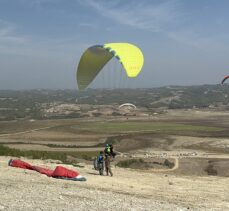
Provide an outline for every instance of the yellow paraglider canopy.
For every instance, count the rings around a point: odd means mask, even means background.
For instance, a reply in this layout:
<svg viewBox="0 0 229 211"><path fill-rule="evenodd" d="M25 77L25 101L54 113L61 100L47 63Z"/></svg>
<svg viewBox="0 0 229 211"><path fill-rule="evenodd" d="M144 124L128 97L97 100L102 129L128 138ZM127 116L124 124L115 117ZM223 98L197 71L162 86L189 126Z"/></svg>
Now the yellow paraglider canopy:
<svg viewBox="0 0 229 211"><path fill-rule="evenodd" d="M77 72L77 80L78 86L80 90L85 89L94 79L97 75L108 62L111 58L115 56L120 62L123 66L125 70L128 77L136 77L140 72L142 68L144 62L144 58L142 53L140 49L134 45L127 43L110 43L102 45L96 45L88 48L83 54L78 65Z"/></svg>

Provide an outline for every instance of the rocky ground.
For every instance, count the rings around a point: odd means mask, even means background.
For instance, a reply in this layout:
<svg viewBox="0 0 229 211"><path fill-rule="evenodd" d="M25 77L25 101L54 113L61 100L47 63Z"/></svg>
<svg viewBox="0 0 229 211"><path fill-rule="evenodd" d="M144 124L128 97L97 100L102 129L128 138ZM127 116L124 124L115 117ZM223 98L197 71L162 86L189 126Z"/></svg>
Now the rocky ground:
<svg viewBox="0 0 229 211"><path fill-rule="evenodd" d="M87 178L86 182L69 181L51 178L32 171L9 167L7 163L10 157L0 157L0 210L104 210L198 210L229 210L229 181L228 177L206 176L181 176L164 172L152 172L123 169L117 167L113 167L114 177L100 176L90 165L82 164L83 168L75 167L68 165L67 167L78 171ZM57 164L52 161L47 161L22 159L32 164L54 169Z"/></svg>

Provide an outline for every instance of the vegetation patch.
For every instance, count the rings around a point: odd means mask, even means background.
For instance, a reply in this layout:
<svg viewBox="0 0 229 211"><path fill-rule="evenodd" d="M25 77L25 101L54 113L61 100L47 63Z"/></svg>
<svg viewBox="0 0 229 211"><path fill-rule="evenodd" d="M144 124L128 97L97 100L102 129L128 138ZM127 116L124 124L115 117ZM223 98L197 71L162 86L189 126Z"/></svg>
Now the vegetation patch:
<svg viewBox="0 0 229 211"><path fill-rule="evenodd" d="M175 164L167 159L165 159L164 164L166 166L169 168L173 168Z"/></svg>
<svg viewBox="0 0 229 211"><path fill-rule="evenodd" d="M93 160L93 156L94 157L99 153L94 151L73 152L60 152L46 151L26 150L24 151L16 149L13 149L6 146L0 145L0 156L4 156L21 157L26 157L32 159L38 159L47 160L45 159L59 160L66 164L74 164L75 162L68 159L68 156L70 156L74 158L78 158L88 160Z"/></svg>
<svg viewBox="0 0 229 211"><path fill-rule="evenodd" d="M212 161L208 161L209 165L204 169L205 171L205 173L206 171L208 175L217 176L218 174L217 170L215 169Z"/></svg>
<svg viewBox="0 0 229 211"><path fill-rule="evenodd" d="M143 159L131 159L127 160L119 161L116 165L119 167L126 168L130 168L134 165L138 165L139 166L146 163L144 161Z"/></svg>
<svg viewBox="0 0 229 211"><path fill-rule="evenodd" d="M158 169L167 168L173 168L175 164L167 159L166 159L163 161L165 162L157 160L153 161L146 161L143 159L127 159L129 160L124 160L120 161L115 165L122 168L143 169L160 168Z"/></svg>

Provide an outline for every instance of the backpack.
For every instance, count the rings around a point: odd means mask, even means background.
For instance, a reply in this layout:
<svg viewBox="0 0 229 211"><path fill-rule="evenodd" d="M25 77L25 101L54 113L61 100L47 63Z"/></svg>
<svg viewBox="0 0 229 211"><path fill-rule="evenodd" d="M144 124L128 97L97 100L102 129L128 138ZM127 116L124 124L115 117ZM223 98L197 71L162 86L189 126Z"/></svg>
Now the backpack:
<svg viewBox="0 0 229 211"><path fill-rule="evenodd" d="M97 159L98 163L102 163L103 161L103 155L99 155Z"/></svg>
<svg viewBox="0 0 229 211"><path fill-rule="evenodd" d="M109 145L108 147L105 148L105 152L106 154L110 154L111 153L111 149Z"/></svg>

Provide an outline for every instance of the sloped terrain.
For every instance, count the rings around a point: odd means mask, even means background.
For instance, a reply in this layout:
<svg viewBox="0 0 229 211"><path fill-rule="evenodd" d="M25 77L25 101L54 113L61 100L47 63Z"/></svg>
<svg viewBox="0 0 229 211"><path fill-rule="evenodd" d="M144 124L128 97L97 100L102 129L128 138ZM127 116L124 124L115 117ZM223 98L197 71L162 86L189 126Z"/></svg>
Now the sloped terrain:
<svg viewBox="0 0 229 211"><path fill-rule="evenodd" d="M206 176L208 177L170 175L165 172L144 172L113 167L114 177L99 176L97 172L91 169L91 166L83 164L84 168L76 168L72 166L66 166L78 171L87 178L87 182L76 182L50 178L32 171L8 167L7 164L9 157L0 157L0 188L1 194L0 209L3 210L99 210L103 209L110 210L229 210L228 193L228 179L215 176ZM37 160L24 159L28 162L45 167L53 168L58 164Z"/></svg>

